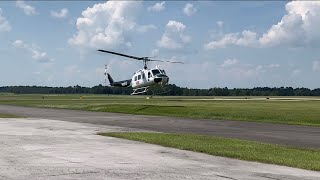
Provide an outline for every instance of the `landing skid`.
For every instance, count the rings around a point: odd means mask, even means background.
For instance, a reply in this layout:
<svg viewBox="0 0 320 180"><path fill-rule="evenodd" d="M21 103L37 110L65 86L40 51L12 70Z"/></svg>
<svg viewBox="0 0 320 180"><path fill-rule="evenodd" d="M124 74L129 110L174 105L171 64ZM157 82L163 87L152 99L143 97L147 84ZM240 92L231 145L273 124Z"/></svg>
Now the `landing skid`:
<svg viewBox="0 0 320 180"><path fill-rule="evenodd" d="M163 86L161 86L163 91L164 92L158 93L154 93L154 92L153 90L149 90L149 86L145 87L143 87L135 89L133 89L133 93L132 91L131 95L137 95L147 93L149 91L153 92L152 93L151 96L156 95L160 95L168 93L170 90L168 91L165 90Z"/></svg>
<svg viewBox="0 0 320 180"><path fill-rule="evenodd" d="M136 95L146 93L148 90L149 86L145 87L143 87L135 89L133 89L133 93L132 91L131 95Z"/></svg>
<svg viewBox="0 0 320 180"><path fill-rule="evenodd" d="M152 90L150 90L152 89L148 90L152 92L151 97L155 95L160 95L167 94L167 93L171 91L169 89L167 92L167 89L166 91L162 85L161 87L163 91L164 92L156 93Z"/></svg>

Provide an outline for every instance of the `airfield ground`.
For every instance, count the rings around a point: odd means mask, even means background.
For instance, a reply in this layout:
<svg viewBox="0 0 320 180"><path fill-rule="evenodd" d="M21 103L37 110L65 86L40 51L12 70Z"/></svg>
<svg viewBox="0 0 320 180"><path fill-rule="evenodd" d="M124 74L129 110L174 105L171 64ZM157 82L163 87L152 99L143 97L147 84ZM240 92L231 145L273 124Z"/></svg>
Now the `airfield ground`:
<svg viewBox="0 0 320 180"><path fill-rule="evenodd" d="M97 95L24 95L4 94L0 96L0 104L54 108L60 108L84 110L104 112L113 112L133 114L155 115L164 116L170 116L199 119L208 119L231 120L258 122L274 123L300 125L320 126L320 97L230 97L155 97L148 99L144 96L119 96Z"/></svg>
<svg viewBox="0 0 320 180"><path fill-rule="evenodd" d="M142 96L118 96L82 95L13 95L8 94L4 95L0 95L0 103L9 105L0 105L0 113L13 114L24 117L39 118L86 123L99 125L108 125L171 133L180 133L195 134L225 137L275 144L287 145L292 146L292 149L309 148L315 148L314 152L318 153L320 146L320 124L320 98L292 97L248 97L213 97L209 98L203 97L155 97L148 99ZM119 112L135 114L148 114L146 115L136 115L112 113L105 112ZM317 168L303 167L302 168L317 170ZM19 106L34 106L32 107L17 107ZM298 125L285 125L287 124L300 124ZM33 108L35 107L47 107L45 108ZM284 161L292 161L289 158ZM61 109L51 109L53 108L63 108ZM176 117L166 117L168 116L178 116ZM320 165L316 165L312 167L317 167ZM227 120L222 119L230 119L233 121Z"/></svg>
<svg viewBox="0 0 320 180"><path fill-rule="evenodd" d="M29 118L27 119L0 119L0 179L36 179L46 179L51 180L60 179L108 179L112 180L135 179L153 179L157 180L168 179L192 179L207 180L211 179L224 180L228 179L237 180L259 179L260 180L280 179L301 180L320 180L320 172L304 170L300 169L254 162L250 162L227 158L207 155L202 153L197 153L121 139L96 135L97 132L119 132L128 131L132 132L145 130L102 125L42 119Z"/></svg>

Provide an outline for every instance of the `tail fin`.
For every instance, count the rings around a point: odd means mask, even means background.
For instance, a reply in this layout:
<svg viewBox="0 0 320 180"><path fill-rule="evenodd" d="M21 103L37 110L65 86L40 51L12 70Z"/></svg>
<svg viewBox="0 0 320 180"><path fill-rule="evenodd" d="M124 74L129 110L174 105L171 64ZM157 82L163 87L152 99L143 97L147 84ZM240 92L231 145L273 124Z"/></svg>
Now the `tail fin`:
<svg viewBox="0 0 320 180"><path fill-rule="evenodd" d="M114 81L110 74L108 72L107 75L108 79L111 85L112 83L113 85Z"/></svg>

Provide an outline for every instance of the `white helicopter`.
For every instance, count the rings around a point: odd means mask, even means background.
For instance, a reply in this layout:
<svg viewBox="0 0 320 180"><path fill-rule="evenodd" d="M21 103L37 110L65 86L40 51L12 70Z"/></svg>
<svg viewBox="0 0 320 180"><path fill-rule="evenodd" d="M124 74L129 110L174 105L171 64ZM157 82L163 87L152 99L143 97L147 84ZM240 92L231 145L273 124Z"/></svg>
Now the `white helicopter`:
<svg viewBox="0 0 320 180"><path fill-rule="evenodd" d="M150 57L137 57L119 53L100 49L98 51L106 53L108 53L125 57L138 60L143 61L144 65L144 68L137 71L136 71L131 79L119 81L114 81L110 74L108 73L107 72L107 64L105 67L105 75L108 79L111 86L120 87L130 87L130 85L133 89L133 92L130 94L133 95L142 94L148 92L150 86L155 85L160 85L165 93L167 93L166 92L163 87L163 86L168 84L169 80L169 77L167 76L165 71L161 69L157 66L156 68L152 69L148 69L146 64L150 61L155 61L173 63L177 63L184 64L181 62L167 61L150 59Z"/></svg>

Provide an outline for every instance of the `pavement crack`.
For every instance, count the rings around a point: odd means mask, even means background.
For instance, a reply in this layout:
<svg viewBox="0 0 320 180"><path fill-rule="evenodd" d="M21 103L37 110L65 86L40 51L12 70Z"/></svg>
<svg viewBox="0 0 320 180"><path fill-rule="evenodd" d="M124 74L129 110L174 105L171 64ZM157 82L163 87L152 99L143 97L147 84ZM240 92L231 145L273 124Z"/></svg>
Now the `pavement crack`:
<svg viewBox="0 0 320 180"><path fill-rule="evenodd" d="M224 178L234 180L238 180L236 179L231 177L220 175L215 174L215 176Z"/></svg>
<svg viewBox="0 0 320 180"><path fill-rule="evenodd" d="M81 172L67 173L57 174L47 175L53 177L57 176L72 175L78 175L83 174L81 175L88 174L97 174L101 172L98 171L90 171L86 172Z"/></svg>

